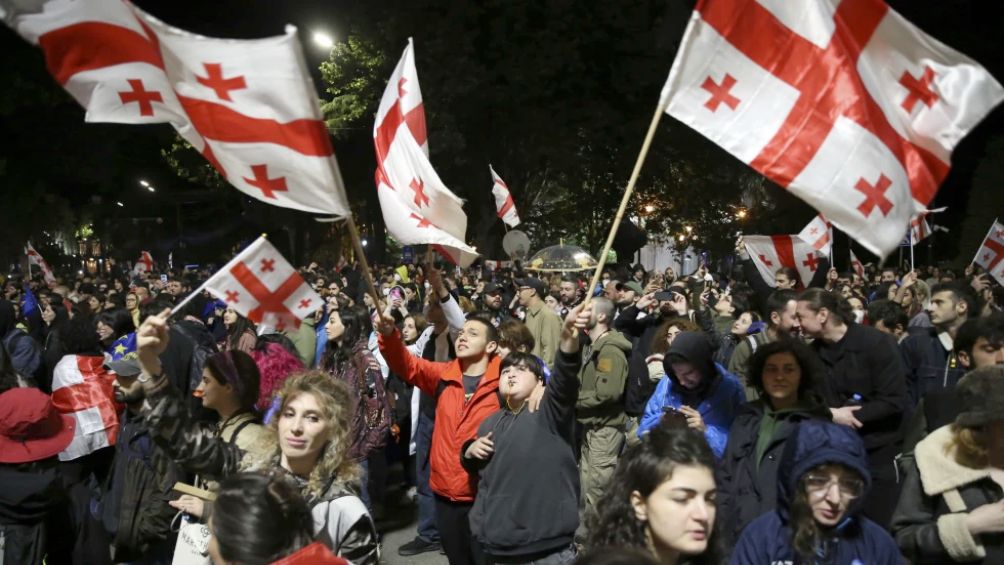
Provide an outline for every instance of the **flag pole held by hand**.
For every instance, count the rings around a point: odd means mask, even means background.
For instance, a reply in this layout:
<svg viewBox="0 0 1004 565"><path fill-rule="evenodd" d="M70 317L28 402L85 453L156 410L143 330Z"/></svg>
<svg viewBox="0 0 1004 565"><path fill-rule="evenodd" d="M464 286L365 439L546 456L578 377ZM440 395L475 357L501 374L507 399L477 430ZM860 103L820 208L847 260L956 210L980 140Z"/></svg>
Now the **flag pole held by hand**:
<svg viewBox="0 0 1004 565"><path fill-rule="evenodd" d="M346 216L346 226L356 254L359 260L361 270L363 271L363 277L367 285L367 290L373 299L374 305L379 313L381 300L374 283L362 246L360 237L357 228L351 215Z"/></svg>
<svg viewBox="0 0 1004 565"><path fill-rule="evenodd" d="M661 100L658 104L634 167L609 233L597 263L583 306L584 310L590 304L593 293L599 281L606 262L607 257L633 191L642 166L649 150L660 120L665 111L667 100Z"/></svg>

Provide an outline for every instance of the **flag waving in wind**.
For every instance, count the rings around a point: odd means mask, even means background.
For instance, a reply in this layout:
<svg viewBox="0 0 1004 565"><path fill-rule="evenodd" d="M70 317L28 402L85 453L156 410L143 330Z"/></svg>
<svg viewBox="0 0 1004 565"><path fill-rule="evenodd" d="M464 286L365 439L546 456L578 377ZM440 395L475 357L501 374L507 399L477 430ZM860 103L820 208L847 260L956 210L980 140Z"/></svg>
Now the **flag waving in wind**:
<svg viewBox="0 0 1004 565"><path fill-rule="evenodd" d="M783 267L794 269L798 274L802 286L808 286L819 266L820 258L813 246L794 235L776 235L770 236L755 235L742 237L750 257L764 281L772 287L776 286L775 277L777 270Z"/></svg>
<svg viewBox="0 0 1004 565"><path fill-rule="evenodd" d="M975 264L986 269L988 273L996 279L1000 285L1004 285L1004 225L999 221L995 220L974 259Z"/></svg>
<svg viewBox="0 0 1004 565"><path fill-rule="evenodd" d="M822 214L818 214L798 235L799 238L813 246L817 251L826 256L830 255L833 238L832 225L824 218Z"/></svg>
<svg viewBox="0 0 1004 565"><path fill-rule="evenodd" d="M25 249L25 253L28 259L30 265L36 265L42 272L44 280L48 286L56 283L56 279L52 270L48 263L44 259L33 247L29 242Z"/></svg>
<svg viewBox="0 0 1004 565"><path fill-rule="evenodd" d="M374 142L377 160L376 181L379 200L388 232L402 244L431 244L458 265L466 268L477 256L476 251L464 242L467 218L462 208L463 202L447 188L438 176L429 160L425 125L424 108L419 87L411 39L391 77L381 100L374 126Z"/></svg>
<svg viewBox="0 0 1004 565"><path fill-rule="evenodd" d="M152 257L148 251L141 251L140 257L133 267L133 272L136 274L148 274L152 273L154 266Z"/></svg>
<svg viewBox="0 0 1004 565"><path fill-rule="evenodd" d="M510 191L506 184L490 165L490 170L493 180L493 186L492 191L495 199L497 212L498 217L507 225L514 228L520 224L520 220Z"/></svg>
<svg viewBox="0 0 1004 565"><path fill-rule="evenodd" d="M695 129L756 170L809 203L835 225L877 255L884 257L900 243L911 219L929 204L949 170L951 154L958 142L1004 98L1004 88L979 64L925 34L880 0L698 0L661 97L667 113Z"/></svg>
<svg viewBox="0 0 1004 565"><path fill-rule="evenodd" d="M245 317L257 324L281 331L286 328L299 327L301 321L322 306L323 302L320 297L302 277L264 237L259 237L205 283L203 288Z"/></svg>
<svg viewBox="0 0 1004 565"><path fill-rule="evenodd" d="M235 188L266 203L306 211L346 217L349 209L330 139L317 102L317 96L293 27L288 25L285 35L255 40L205 38L170 26L123 0L30 0L5 4L6 22L28 41L41 47L53 77L85 108L88 122L141 123L170 123L184 139L194 146Z"/></svg>

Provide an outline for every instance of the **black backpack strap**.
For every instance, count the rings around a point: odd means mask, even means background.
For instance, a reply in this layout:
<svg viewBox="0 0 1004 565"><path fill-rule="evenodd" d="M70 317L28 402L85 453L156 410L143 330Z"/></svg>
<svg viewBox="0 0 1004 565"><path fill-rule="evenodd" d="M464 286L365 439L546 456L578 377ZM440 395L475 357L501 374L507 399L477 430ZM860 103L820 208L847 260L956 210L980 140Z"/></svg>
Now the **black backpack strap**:
<svg viewBox="0 0 1004 565"><path fill-rule="evenodd" d="M237 437L242 430L249 425L255 423L254 418L250 418L244 421L237 425L228 443L232 445L236 444Z"/></svg>

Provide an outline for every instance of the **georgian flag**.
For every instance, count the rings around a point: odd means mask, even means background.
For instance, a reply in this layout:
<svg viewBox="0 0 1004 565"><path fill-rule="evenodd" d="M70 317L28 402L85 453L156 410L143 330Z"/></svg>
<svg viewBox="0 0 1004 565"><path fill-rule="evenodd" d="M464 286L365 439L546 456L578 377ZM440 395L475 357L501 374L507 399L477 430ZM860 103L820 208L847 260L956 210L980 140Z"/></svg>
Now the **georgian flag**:
<svg viewBox="0 0 1004 565"><path fill-rule="evenodd" d="M153 262L152 257L148 251L141 251L140 257L133 267L133 272L136 274L148 274L152 273L154 265Z"/></svg>
<svg viewBox="0 0 1004 565"><path fill-rule="evenodd" d="M259 325L259 331L264 327L273 328L278 331L293 327L298 328L302 320L322 306L322 299L302 277L264 237L259 237L206 282L202 287L235 311Z"/></svg>
<svg viewBox="0 0 1004 565"><path fill-rule="evenodd" d="M809 244L822 254L826 256L830 255L833 238L832 225L824 218L822 214L818 214L798 235L800 239Z"/></svg>
<svg viewBox="0 0 1004 565"><path fill-rule="evenodd" d="M1004 89L980 65L923 33L880 0L699 0L695 9L660 99L666 112L703 134L747 164L809 203L840 229L882 258L896 248L914 215L926 209L949 170L951 153L960 140L1004 98Z"/></svg>
<svg viewBox="0 0 1004 565"><path fill-rule="evenodd" d="M108 446L115 445L120 427L117 408L114 401L113 386L115 375L104 368L105 356L64 355L54 368L52 386L52 402L59 412L73 417L76 423L73 441L58 455L61 461L73 460Z"/></svg>
<svg viewBox="0 0 1004 565"><path fill-rule="evenodd" d="M409 38L409 43L391 77L381 100L374 126L374 143L376 152L377 168L375 177L380 204L388 232L403 245L430 244L456 264L466 268L477 256L477 252L465 243L467 218L462 208L463 201L450 191L440 179L429 161L423 102L419 88L412 42Z"/></svg>
<svg viewBox="0 0 1004 565"><path fill-rule="evenodd" d="M864 282L865 279L865 270L863 265L854 253L853 250L850 250L850 263L853 270Z"/></svg>
<svg viewBox="0 0 1004 565"><path fill-rule="evenodd" d="M255 40L219 39L195 35L168 25L123 0L24 0L5 8L5 21L24 38L42 49L50 73L86 110L86 121L124 123L170 123L184 139L194 146L235 188L268 204L344 217L350 212L328 132L319 110L317 96L293 27L288 25L284 35Z"/></svg>
<svg viewBox="0 0 1004 565"><path fill-rule="evenodd" d="M57 282L52 270L48 263L44 259L33 247L29 242L25 249L25 253L28 259L29 264L37 266L41 271L43 275L43 278L47 285L52 285Z"/></svg>
<svg viewBox="0 0 1004 565"><path fill-rule="evenodd" d="M755 235L742 237L751 259L758 270L763 280L772 287L776 286L775 281L775 273L779 268L786 267L795 269L798 273L802 286L807 286L818 268L819 258L817 251L811 245L795 235L776 235L770 236Z"/></svg>
<svg viewBox="0 0 1004 565"><path fill-rule="evenodd" d="M1004 285L1004 225L999 221L995 220L974 259L975 264L982 267L996 279L1000 285Z"/></svg>
<svg viewBox="0 0 1004 565"><path fill-rule="evenodd" d="M930 235L932 231L926 219L926 213L916 215L911 221L908 235L910 243L915 245Z"/></svg>
<svg viewBox="0 0 1004 565"><path fill-rule="evenodd" d="M495 200L498 217L507 225L514 228L520 224L520 219L516 210L511 193L507 185L495 171L491 165L489 165L490 170L493 180L492 192Z"/></svg>

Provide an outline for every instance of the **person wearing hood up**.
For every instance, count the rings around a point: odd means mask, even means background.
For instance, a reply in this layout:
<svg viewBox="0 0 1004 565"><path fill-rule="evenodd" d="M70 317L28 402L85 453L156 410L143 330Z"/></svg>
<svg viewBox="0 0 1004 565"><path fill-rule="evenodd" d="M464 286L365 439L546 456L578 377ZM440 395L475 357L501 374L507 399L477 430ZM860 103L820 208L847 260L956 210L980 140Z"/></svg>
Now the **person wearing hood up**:
<svg viewBox="0 0 1004 565"><path fill-rule="evenodd" d="M777 508L752 521L744 530L732 554L730 563L737 565L781 563L898 565L903 561L895 542L882 527L860 514L871 485L871 476L864 443L850 427L819 420L808 420L799 424L785 448L778 474Z"/></svg>
<svg viewBox="0 0 1004 565"><path fill-rule="evenodd" d="M17 316L13 304L7 300L0 300L0 341L10 357L17 373L23 377L34 379L40 376L40 369L42 369L42 357L40 345L32 338L17 326Z"/></svg>
<svg viewBox="0 0 1004 565"><path fill-rule="evenodd" d="M33 387L12 388L0 395L0 486L0 529L4 542L0 555L0 562L30 565L41 565L44 557L50 563L71 563L74 543L74 527L70 503L58 465L57 454L68 446L73 439L76 422L72 417L61 414L54 408L48 395Z"/></svg>
<svg viewBox="0 0 1004 565"><path fill-rule="evenodd" d="M683 332L676 337L665 356L664 363L666 374L647 403L643 417L638 429L638 436L641 437L657 424L666 412L679 412L685 417L689 426L703 433L716 457L720 458L725 450L729 431L739 407L745 402L745 392L738 378L713 361L712 344L703 333Z"/></svg>

